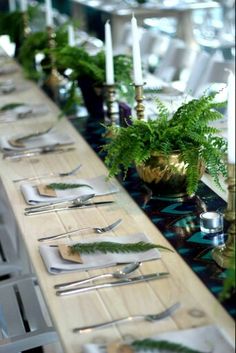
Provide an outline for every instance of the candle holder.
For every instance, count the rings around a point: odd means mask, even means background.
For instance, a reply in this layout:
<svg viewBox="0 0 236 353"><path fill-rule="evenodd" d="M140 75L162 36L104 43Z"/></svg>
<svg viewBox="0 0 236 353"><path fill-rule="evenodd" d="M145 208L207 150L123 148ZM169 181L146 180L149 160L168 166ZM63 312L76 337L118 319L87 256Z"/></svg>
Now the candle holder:
<svg viewBox="0 0 236 353"><path fill-rule="evenodd" d="M118 103L116 97L116 92L115 85L110 84L111 85L107 84L103 85L106 87L106 96L107 108L107 112L108 124L113 125L119 125L119 108Z"/></svg>
<svg viewBox="0 0 236 353"><path fill-rule="evenodd" d="M53 49L55 49L56 45L55 39L56 35L52 27L47 27L48 37L48 45L50 50L50 54L51 71L48 78L47 77L46 85L50 87L53 93L55 100L57 99L58 91L59 84L62 83L63 79L63 78L58 71L56 67L54 54L53 53Z"/></svg>
<svg viewBox="0 0 236 353"><path fill-rule="evenodd" d="M23 24L23 30L24 38L25 38L30 34L31 30L29 26L29 20L28 13L29 12L26 11L22 12Z"/></svg>
<svg viewBox="0 0 236 353"><path fill-rule="evenodd" d="M135 85L135 99L137 103L135 108L137 116L137 117L139 120L144 119L144 112L145 108L143 102L144 97L143 96L143 85Z"/></svg>
<svg viewBox="0 0 236 353"><path fill-rule="evenodd" d="M228 185L228 200L227 209L225 213L225 218L229 223L228 232L227 230L228 236L227 240L223 246L217 247L212 251L212 257L219 266L223 268L229 268L234 258L235 244L235 233L236 229L235 224L236 217L235 216L235 203L236 199L235 196L236 192L235 179L235 164L228 164L228 177L227 181Z"/></svg>

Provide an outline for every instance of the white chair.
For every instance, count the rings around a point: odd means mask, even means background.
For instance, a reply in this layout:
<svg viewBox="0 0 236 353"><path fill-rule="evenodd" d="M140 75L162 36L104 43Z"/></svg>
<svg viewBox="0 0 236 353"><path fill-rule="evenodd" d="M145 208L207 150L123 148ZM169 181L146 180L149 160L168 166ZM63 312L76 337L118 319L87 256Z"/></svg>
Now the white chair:
<svg viewBox="0 0 236 353"><path fill-rule="evenodd" d="M184 90L185 90L186 93L191 95L194 96L201 82L203 75L205 75L208 66L211 59L211 55L205 51L201 50L197 55L193 64L191 68L191 71Z"/></svg>
<svg viewBox="0 0 236 353"><path fill-rule="evenodd" d="M235 65L234 61L229 60L225 61L216 59L217 58L212 57L208 64L206 69L204 73L202 73L201 78L195 91L194 96L198 97L203 94L206 90L212 86L212 90L214 85L219 88L221 88L225 87L228 79L229 71L235 72Z"/></svg>
<svg viewBox="0 0 236 353"><path fill-rule="evenodd" d="M19 257L8 233L3 225L0 225L0 277L3 276L12 276L18 274L19 274L22 269L22 268Z"/></svg>
<svg viewBox="0 0 236 353"><path fill-rule="evenodd" d="M162 59L162 60L155 73L158 78L168 83L172 82L172 81L181 79L181 73L188 71L190 72L191 67L197 54L197 50L194 48L188 46L182 41L178 39L172 39L170 42L166 52Z"/></svg>
<svg viewBox="0 0 236 353"><path fill-rule="evenodd" d="M35 278L30 275L20 276L18 279L12 279L0 282L0 353L16 353L41 346L43 346L53 342L58 341L58 337L52 326L46 322L45 314L43 315L42 307L43 301L38 288Z"/></svg>

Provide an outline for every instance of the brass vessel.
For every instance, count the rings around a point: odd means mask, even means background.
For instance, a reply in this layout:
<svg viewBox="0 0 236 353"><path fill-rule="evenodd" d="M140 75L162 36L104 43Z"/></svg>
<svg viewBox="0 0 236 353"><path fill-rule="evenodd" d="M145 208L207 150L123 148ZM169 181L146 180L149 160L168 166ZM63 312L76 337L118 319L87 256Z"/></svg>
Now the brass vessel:
<svg viewBox="0 0 236 353"><path fill-rule="evenodd" d="M152 190L156 194L174 197L181 197L187 195L187 185L186 178L187 164L180 160L180 154L177 150L168 156L164 156L163 154L157 152L153 154L151 158L143 164L136 166L137 171L139 176ZM199 179L203 175L204 169L203 165L204 164L200 163L199 168Z"/></svg>

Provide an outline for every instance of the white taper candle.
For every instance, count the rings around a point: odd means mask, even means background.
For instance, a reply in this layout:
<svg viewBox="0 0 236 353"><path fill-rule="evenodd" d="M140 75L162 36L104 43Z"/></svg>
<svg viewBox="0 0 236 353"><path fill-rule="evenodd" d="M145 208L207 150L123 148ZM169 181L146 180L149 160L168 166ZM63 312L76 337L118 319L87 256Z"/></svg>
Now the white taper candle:
<svg viewBox="0 0 236 353"><path fill-rule="evenodd" d="M49 27L53 27L53 15L52 4L51 0L45 0L46 14L46 25Z"/></svg>
<svg viewBox="0 0 236 353"><path fill-rule="evenodd" d="M235 75L230 71L228 79L228 104L227 108L228 128L228 162L232 164L235 164Z"/></svg>
<svg viewBox="0 0 236 353"><path fill-rule="evenodd" d="M134 84L136 85L143 85L142 68L141 59L140 48L139 37L139 33L136 19L133 14L131 22L132 32L133 55L133 64Z"/></svg>
<svg viewBox="0 0 236 353"><path fill-rule="evenodd" d="M20 8L21 12L26 12L27 10L27 0L21 0L20 3Z"/></svg>
<svg viewBox="0 0 236 353"><path fill-rule="evenodd" d="M9 2L9 11L12 12L16 11L16 1L14 0L8 0Z"/></svg>
<svg viewBox="0 0 236 353"><path fill-rule="evenodd" d="M105 25L105 59L106 79L106 84L111 85L115 84L114 83L114 72L113 55L112 44L111 27L109 21L107 21Z"/></svg>
<svg viewBox="0 0 236 353"><path fill-rule="evenodd" d="M68 42L69 46L73 47L74 45L75 47L75 35L73 26L70 23L68 26Z"/></svg>

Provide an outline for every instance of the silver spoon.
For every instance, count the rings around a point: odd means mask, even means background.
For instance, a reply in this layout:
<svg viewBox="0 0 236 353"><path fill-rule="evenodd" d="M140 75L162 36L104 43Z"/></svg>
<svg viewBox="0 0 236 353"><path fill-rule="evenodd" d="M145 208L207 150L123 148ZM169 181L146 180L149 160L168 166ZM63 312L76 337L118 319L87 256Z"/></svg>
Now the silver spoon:
<svg viewBox="0 0 236 353"><path fill-rule="evenodd" d="M70 176L74 174L80 169L82 165L80 164L73 169L67 172L56 173L54 172L46 174L43 174L39 176L29 177L14 179L13 182L15 182L27 181L25 180L30 181L43 178L46 177L56 176L57 177L63 177Z"/></svg>
<svg viewBox="0 0 236 353"><path fill-rule="evenodd" d="M122 221L122 219L118 219L118 220L111 224L105 227L87 227L81 228L71 231L64 233L59 234L57 235L40 238L37 240L40 241L54 240L58 239L72 235L73 233L77 233L83 230L90 229L94 230L97 233L101 234L113 229L119 225Z"/></svg>
<svg viewBox="0 0 236 353"><path fill-rule="evenodd" d="M138 269L141 263L139 262L135 262L127 265L121 269L118 270L114 272L101 274L99 275L94 276L81 280L70 282L59 284L55 285L54 288L59 289L63 289L80 286L81 285L98 279L105 278L109 278L111 277L117 279L124 278L128 275L135 271L137 269Z"/></svg>

